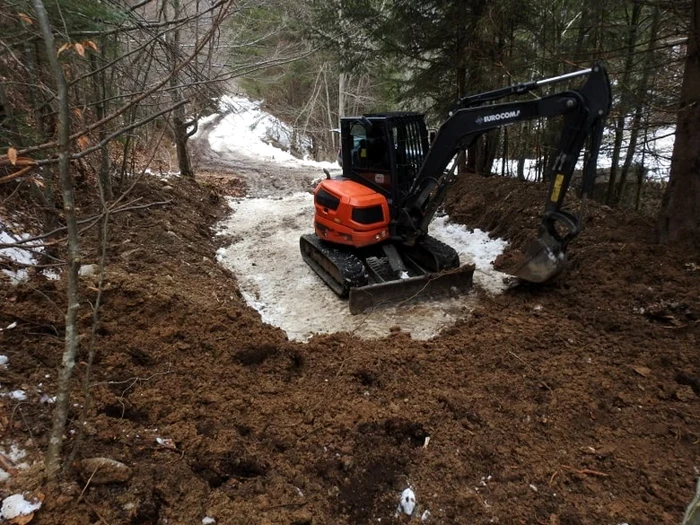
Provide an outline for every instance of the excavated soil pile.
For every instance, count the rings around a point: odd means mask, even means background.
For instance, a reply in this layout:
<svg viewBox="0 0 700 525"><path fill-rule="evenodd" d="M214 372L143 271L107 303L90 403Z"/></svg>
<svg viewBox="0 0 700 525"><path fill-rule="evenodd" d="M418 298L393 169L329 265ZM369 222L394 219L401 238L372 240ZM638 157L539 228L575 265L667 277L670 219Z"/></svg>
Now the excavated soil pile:
<svg viewBox="0 0 700 525"><path fill-rule="evenodd" d="M591 204L586 231L570 246L570 270L554 283L542 287L520 286L484 301L474 314L430 341L412 341L409 326L399 327L386 340L362 341L345 334L316 337L306 344L289 342L281 330L265 325L238 295L235 277L216 264L212 227L225 211L224 201L211 183L152 180L135 188L139 203L168 202L114 216L100 324L96 333L90 409L74 475L56 484L42 485L38 467L14 474L1 491L4 497L19 490L44 494L43 507L35 513L34 524L199 524L206 516L221 524L315 524L415 523L464 524L678 524L692 495L700 461L700 365L698 355L700 251L695 247L665 248L652 243L652 223ZM32 451L45 449L52 405L38 402L42 391L52 393L63 346L64 284L60 281L36 281L16 287L1 283L0 326L18 325L0 334L0 344L10 363L0 371L2 390L25 389L27 401L0 398L4 437ZM447 208L454 220L504 236L520 249L535 231L543 201L542 188L496 178L465 177L452 194ZM96 277L83 277L80 333L85 336L76 369L78 379L85 373ZM123 476L92 477L95 456L117 460L131 469ZM65 447L69 452L76 437L83 396L76 380ZM395 515L400 493L411 485L418 503L413 516Z"/></svg>

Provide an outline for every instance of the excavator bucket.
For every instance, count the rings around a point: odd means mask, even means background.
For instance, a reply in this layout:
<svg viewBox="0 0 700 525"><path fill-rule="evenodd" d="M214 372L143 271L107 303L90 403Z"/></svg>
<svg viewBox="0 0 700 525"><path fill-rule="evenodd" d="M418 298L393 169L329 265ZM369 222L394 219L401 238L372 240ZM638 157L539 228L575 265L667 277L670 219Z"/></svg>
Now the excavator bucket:
<svg viewBox="0 0 700 525"><path fill-rule="evenodd" d="M373 284L355 288L351 288L349 295L349 311L354 315L383 306L396 306L418 297L422 299L461 295L471 290L475 266L467 264L455 269L447 270L437 273L429 273L419 276Z"/></svg>
<svg viewBox="0 0 700 525"><path fill-rule="evenodd" d="M561 243L554 238L551 234L544 232L539 237L531 242L525 254L524 260L511 269L505 269L504 272L529 282L536 283L541 283L547 281L561 272L566 265L566 254Z"/></svg>

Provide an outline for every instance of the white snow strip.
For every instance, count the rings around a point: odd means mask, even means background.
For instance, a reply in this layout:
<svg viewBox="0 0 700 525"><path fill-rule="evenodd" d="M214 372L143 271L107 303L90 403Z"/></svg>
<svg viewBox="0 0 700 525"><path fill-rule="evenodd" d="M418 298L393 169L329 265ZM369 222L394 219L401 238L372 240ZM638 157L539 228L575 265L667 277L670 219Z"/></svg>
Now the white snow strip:
<svg viewBox="0 0 700 525"><path fill-rule="evenodd" d="M304 262L299 251L299 236L311 232L314 211L312 194L299 193L283 198L230 199L229 203L234 213L219 225L219 233L237 239L233 244L218 251L217 260L236 274L242 294L248 304L258 311L265 322L282 328L291 339L306 341L315 333L352 332L361 337L368 338L385 337L392 327L399 326L417 339L428 339L466 315L477 303L473 294L436 301L425 301L414 304L382 309L374 314L352 316L349 312L347 301L337 297ZM497 294L503 287L503 275L493 270L491 262L503 251L505 241L489 239L485 233L478 231L470 232L463 227L450 223L446 217L435 220L430 234L456 248L463 263L476 263L475 284Z"/></svg>
<svg viewBox="0 0 700 525"><path fill-rule="evenodd" d="M4 260L21 265L33 265L36 261L35 255L31 250L33 245L39 244L36 242L28 242L21 247L14 247L0 248L0 263ZM31 235L24 233L17 234L10 231L11 226L5 223L0 218L0 244L14 244L32 237ZM3 268L2 273L8 276L12 284L16 284L28 280L29 276L28 272L24 267L13 271Z"/></svg>
<svg viewBox="0 0 700 525"><path fill-rule="evenodd" d="M652 130L643 149L638 145L633 162L644 166L647 171L646 176L647 180L656 181L663 181L668 180L675 137L675 127L659 127ZM612 137L608 136L605 140L609 144L603 144L599 153L597 165L599 170L609 170L612 165ZM526 158L523 162L523 175L526 180L535 181L539 170L543 169L539 165L539 160ZM518 170L518 160L506 160L505 167L505 174L511 177L516 177ZM492 172L500 174L503 170L503 158L496 158L493 163ZM626 133L622 145L622 153L625 154L629 143L629 137ZM583 160L581 156L575 168L579 170L583 169ZM624 162L624 156L617 163L621 167Z"/></svg>
<svg viewBox="0 0 700 525"><path fill-rule="evenodd" d="M286 166L312 166L320 168L335 169L337 164L329 162L317 162L309 159L311 143L308 138L293 138L292 128L261 109L261 102L251 101L243 97L233 96L223 96L220 102L221 113L225 115L208 136L211 150L221 154L232 152ZM303 153L304 159L299 159L290 153L293 143L295 148Z"/></svg>

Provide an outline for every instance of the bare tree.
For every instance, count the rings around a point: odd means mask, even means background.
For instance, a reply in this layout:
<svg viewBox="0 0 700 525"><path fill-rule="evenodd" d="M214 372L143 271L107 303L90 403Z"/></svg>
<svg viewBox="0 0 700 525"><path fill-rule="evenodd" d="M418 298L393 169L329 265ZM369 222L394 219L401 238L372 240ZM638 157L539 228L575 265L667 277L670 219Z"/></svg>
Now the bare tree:
<svg viewBox="0 0 700 525"><path fill-rule="evenodd" d="M63 201L63 209L67 225L68 245L66 280L68 303L67 307L65 331L65 347L61 367L59 372L56 404L53 414L52 428L49 434L49 444L46 454L46 471L49 478L55 477L61 466L60 458L65 427L69 406L70 381L78 349L78 337L76 324L78 305L78 271L80 263L80 249L75 209L73 182L70 166L70 113L67 84L60 64L58 60L51 25L42 0L31 0L33 5L44 41L47 58L54 76L57 88L56 95L59 115L58 130L58 144L59 170Z"/></svg>

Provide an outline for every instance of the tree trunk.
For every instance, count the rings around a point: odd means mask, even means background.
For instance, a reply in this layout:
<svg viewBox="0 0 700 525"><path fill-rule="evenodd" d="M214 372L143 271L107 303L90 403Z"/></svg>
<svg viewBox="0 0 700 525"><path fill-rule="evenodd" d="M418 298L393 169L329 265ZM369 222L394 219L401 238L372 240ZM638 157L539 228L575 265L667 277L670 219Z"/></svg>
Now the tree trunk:
<svg viewBox="0 0 700 525"><path fill-rule="evenodd" d="M457 157L458 161L458 173L461 174L468 172L472 173L476 172L476 163L478 155L478 139L472 146L468 148L466 155L461 155ZM466 97L466 78L467 74L466 67L461 66L456 68L455 72L457 77L458 98Z"/></svg>
<svg viewBox="0 0 700 525"><path fill-rule="evenodd" d="M59 108L58 149L60 178L63 195L63 209L67 225L68 239L68 255L66 275L67 289L67 307L65 331L65 347L58 377L58 388L47 450L45 458L47 475L49 479L55 478L61 468L61 454L63 437L68 416L70 384L79 345L76 322L79 304L78 299L78 270L80 263L80 255L73 186L70 170L70 113L67 84L60 64L58 60L51 27L45 8L41 0L32 0L33 5L44 41L49 63L57 85L57 101Z"/></svg>
<svg viewBox="0 0 700 525"><path fill-rule="evenodd" d="M636 150L643 114L645 110L644 101L647 94L647 89L650 75L653 67L654 47L656 42L660 19L660 10L657 4L654 10L649 36L649 41L643 64L644 69L642 75L637 91L637 104L631 125L630 138L626 157L621 172L616 194L621 196ZM634 207L638 208L638 201ZM641 173L645 172L642 168Z"/></svg>
<svg viewBox="0 0 700 525"><path fill-rule="evenodd" d="M508 155L509 154L508 149L508 127L504 128L503 141L502 155L501 168L501 176L506 176L506 171Z"/></svg>
<svg viewBox="0 0 700 525"><path fill-rule="evenodd" d="M488 132L481 137L480 141L482 145L479 149L477 155L477 164L476 169L479 174L483 176L490 176L492 173L493 166L500 140L501 128L497 128Z"/></svg>
<svg viewBox="0 0 700 525"><path fill-rule="evenodd" d="M338 120L345 116L345 91L346 75L344 72L340 72L338 80Z"/></svg>
<svg viewBox="0 0 700 525"><path fill-rule="evenodd" d="M525 180L524 170L526 157L525 154L525 150L523 149L520 154L518 158L517 167L517 179L523 181L521 180Z"/></svg>
<svg viewBox="0 0 700 525"><path fill-rule="evenodd" d="M93 95L95 98L95 106L96 116L98 120L103 120L107 113L107 99L106 76L105 71L97 72L98 66L96 56L91 53L90 58L91 66L93 70ZM101 195L109 202L112 198L112 190L110 172L110 167L109 149L108 144L105 143L100 150L100 166L98 174L98 180L100 187ZM100 142L104 142L107 135L106 126L102 126L99 130L98 138ZM102 38L100 47L101 55L104 61L106 53L107 38Z"/></svg>
<svg viewBox="0 0 700 525"><path fill-rule="evenodd" d="M678 116L675 141L672 159L669 183L663 199L659 222L659 238L662 243L677 241L686 238L698 240L700 233L700 0L694 0L692 10L685 70L681 89L680 110Z"/></svg>
<svg viewBox="0 0 700 525"><path fill-rule="evenodd" d="M173 130L180 175L186 177L194 177L187 146L189 138L188 129L188 124L185 112L185 105L180 105L173 112ZM177 65L179 61L180 49L180 31L178 27L172 31L170 46L171 68L174 69ZM173 92L173 103L177 103L183 100L182 89L180 85L179 74L174 74L170 80L170 86ZM181 14L180 0L172 0L173 14L173 20L177 20ZM167 13L167 6L164 12Z"/></svg>
<svg viewBox="0 0 700 525"><path fill-rule="evenodd" d="M638 0L634 2L630 24L628 31L626 46L626 54L621 83L622 92L618 109L619 115L616 121L615 128L615 134L611 165L609 175L606 199L606 204L618 204L620 196L616 194L615 187L618 165L624 136L625 124L629 105L630 83L632 70L634 62L634 55L642 6L641 2Z"/></svg>

